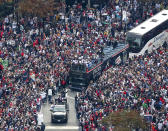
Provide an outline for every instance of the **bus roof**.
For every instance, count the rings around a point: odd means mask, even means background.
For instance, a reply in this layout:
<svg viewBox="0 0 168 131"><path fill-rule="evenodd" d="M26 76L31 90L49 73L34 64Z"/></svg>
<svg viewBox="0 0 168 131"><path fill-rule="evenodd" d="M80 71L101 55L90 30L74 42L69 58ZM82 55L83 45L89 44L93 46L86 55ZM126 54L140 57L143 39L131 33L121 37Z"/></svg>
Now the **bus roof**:
<svg viewBox="0 0 168 131"><path fill-rule="evenodd" d="M155 15L151 17L145 21L134 28L131 30L127 32L129 33L133 33L139 35L143 35L150 31L151 30L165 21L168 20L168 10L163 10L161 11Z"/></svg>

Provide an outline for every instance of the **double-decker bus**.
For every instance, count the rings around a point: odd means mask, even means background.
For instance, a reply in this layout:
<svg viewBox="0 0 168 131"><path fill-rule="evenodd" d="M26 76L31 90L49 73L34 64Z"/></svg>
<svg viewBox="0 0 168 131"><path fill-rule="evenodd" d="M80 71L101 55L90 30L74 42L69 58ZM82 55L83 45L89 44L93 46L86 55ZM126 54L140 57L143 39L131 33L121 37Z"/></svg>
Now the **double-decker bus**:
<svg viewBox="0 0 168 131"><path fill-rule="evenodd" d="M108 69L113 65L118 65L124 63L128 59L129 51L128 53L129 45L127 44L118 44L117 47L113 48L112 46L108 46L103 49L104 56L101 58L95 60L97 61L92 61L92 62L89 66L85 64L72 64L70 69L69 76L69 84L71 89L76 89L81 90L89 85L90 81L96 81L102 73L104 71Z"/></svg>
<svg viewBox="0 0 168 131"><path fill-rule="evenodd" d="M129 50L130 54L129 55L130 57L138 55L142 55L145 53L151 52L152 50L156 49L160 46L163 45L164 42L168 40L168 10L163 10L158 13L145 21L137 26L131 30L127 32L126 37L126 43L129 44Z"/></svg>

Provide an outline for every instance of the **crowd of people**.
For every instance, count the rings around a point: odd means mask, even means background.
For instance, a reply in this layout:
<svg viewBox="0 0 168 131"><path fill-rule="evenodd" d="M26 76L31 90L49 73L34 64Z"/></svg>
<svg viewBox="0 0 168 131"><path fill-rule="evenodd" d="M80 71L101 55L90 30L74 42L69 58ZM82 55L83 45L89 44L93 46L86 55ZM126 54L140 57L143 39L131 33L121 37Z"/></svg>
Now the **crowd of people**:
<svg viewBox="0 0 168 131"><path fill-rule="evenodd" d="M46 23L42 29L40 21L35 17L21 18L17 23L12 15L6 17L0 24L0 130L36 130L37 126L37 114L40 109L42 96L40 95L42 92L47 94L49 89L51 88L55 90L60 86L65 86L68 75L69 68L72 63L84 63L88 65L90 61L94 61L94 59L98 59L102 54L102 48L108 45L112 45L116 42L122 42L125 38L125 32L156 13L168 5L164 0L160 3L154 3L146 5L143 5L135 0L132 4L130 0L126 0L123 2L117 0L112 2L100 9L83 9L80 4L69 8L67 12L61 8L52 18L55 22L54 26ZM127 18L121 22L121 11L124 10L127 12ZM159 55L160 59L164 56ZM49 17L47 21L51 21ZM115 74L117 78L119 75ZM81 116L79 117L83 118L85 117ZM133 69L133 64L131 68Z"/></svg>
<svg viewBox="0 0 168 131"><path fill-rule="evenodd" d="M140 56L133 59L129 61L129 64L114 67L110 69L103 73L103 74L97 82L92 84L88 87L86 91L81 92L76 98L76 104L77 116L83 129L83 130L90 131L97 129L102 129L106 130L110 127L104 127L100 122L104 117L109 115L111 112L115 112L117 111L134 109L138 111L143 119L144 115L152 115L151 123L150 124L153 131L168 131L168 90L167 92L168 86L168 50L162 47L154 51L150 54L144 56Z"/></svg>

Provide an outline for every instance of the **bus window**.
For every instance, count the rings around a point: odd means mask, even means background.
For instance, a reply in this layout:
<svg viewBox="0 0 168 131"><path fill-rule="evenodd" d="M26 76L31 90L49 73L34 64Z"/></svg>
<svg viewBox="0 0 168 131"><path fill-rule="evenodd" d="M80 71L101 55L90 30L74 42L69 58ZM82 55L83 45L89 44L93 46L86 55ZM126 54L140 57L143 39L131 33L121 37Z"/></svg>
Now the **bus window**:
<svg viewBox="0 0 168 131"><path fill-rule="evenodd" d="M83 73L71 73L71 75L70 73L71 77L77 78L81 78L85 76L84 75Z"/></svg>
<svg viewBox="0 0 168 131"><path fill-rule="evenodd" d="M78 70L78 66L74 64L73 64L71 68L73 70Z"/></svg>
<svg viewBox="0 0 168 131"><path fill-rule="evenodd" d="M142 46L145 46L147 42L153 38L154 37L152 31L149 32L142 37Z"/></svg>
<svg viewBox="0 0 168 131"><path fill-rule="evenodd" d="M71 81L71 82L80 83L85 83L85 79L76 78L72 78Z"/></svg>
<svg viewBox="0 0 168 131"><path fill-rule="evenodd" d="M79 70L81 71L85 71L85 66L83 65L79 65Z"/></svg>

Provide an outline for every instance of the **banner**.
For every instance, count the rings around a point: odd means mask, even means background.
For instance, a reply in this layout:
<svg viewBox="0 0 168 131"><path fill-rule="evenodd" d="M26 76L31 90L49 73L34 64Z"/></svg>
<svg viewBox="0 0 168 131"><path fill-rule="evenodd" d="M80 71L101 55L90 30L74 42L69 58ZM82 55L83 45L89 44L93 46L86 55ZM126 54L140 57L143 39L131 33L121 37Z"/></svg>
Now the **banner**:
<svg viewBox="0 0 168 131"><path fill-rule="evenodd" d="M119 65L121 62L121 58L122 57L118 56L115 61L115 64Z"/></svg>

